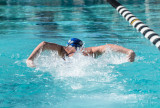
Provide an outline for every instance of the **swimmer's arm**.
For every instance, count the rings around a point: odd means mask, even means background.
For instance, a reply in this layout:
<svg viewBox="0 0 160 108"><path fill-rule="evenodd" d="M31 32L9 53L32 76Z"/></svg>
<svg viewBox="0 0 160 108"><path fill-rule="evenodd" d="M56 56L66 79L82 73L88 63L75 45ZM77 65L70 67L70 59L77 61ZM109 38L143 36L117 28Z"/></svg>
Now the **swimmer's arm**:
<svg viewBox="0 0 160 108"><path fill-rule="evenodd" d="M109 48L114 51L119 52L126 54L127 54L127 57L129 62L133 62L135 58L135 54L133 50L128 49L121 46L116 45L112 44L106 44L108 45L104 45L96 47L90 47L90 49L91 49L93 54L97 54L98 55L104 53L107 49L108 48Z"/></svg>
<svg viewBox="0 0 160 108"><path fill-rule="evenodd" d="M106 48L105 44L104 46L103 44L102 46L92 47L85 48L83 53L85 54L83 55L89 55L96 58L97 57L105 52Z"/></svg>
<svg viewBox="0 0 160 108"><path fill-rule="evenodd" d="M27 64L27 66L31 67L35 67L35 65L33 61L34 59L37 55L38 53L39 55L40 51L49 50L54 50L59 52L57 53L61 56L63 56L64 52L65 54L64 46L59 45L54 43L51 43L43 41L44 42L42 42L36 47L28 58L26 62Z"/></svg>
<svg viewBox="0 0 160 108"><path fill-rule="evenodd" d="M107 44L106 47L108 47L112 50L118 52L126 54L129 62L134 62L135 56L135 52L133 50L125 48L124 47L112 44Z"/></svg>

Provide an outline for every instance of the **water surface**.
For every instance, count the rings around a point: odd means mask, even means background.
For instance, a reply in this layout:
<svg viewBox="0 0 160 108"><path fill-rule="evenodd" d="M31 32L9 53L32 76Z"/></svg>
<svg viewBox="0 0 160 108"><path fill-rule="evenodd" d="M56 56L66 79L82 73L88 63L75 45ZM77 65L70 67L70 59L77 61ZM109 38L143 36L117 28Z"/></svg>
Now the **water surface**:
<svg viewBox="0 0 160 108"><path fill-rule="evenodd" d="M18 0L1 0L0 3L0 81L0 107L27 108L84 108L100 108L113 107L136 108L134 107L156 108L160 105L159 101L160 97L160 89L159 53L158 49L147 40L124 20L106 1L100 0L52 0L38 1L40 0L26 0L22 1ZM130 63L126 62L125 55L114 53L110 51L96 59L89 57L85 57L78 53L65 61L58 57L55 52L43 52L36 62L39 65L35 68L28 68L25 63L25 61L32 51L40 42L45 41L56 43L65 46L67 42L71 37L80 38L85 43L85 47L95 46L107 44L107 43L120 45L134 50L137 56L134 63ZM159 21L160 17L160 5L158 0L144 0L138 1L136 0L128 1L118 0L141 20L160 35L159 29L160 25Z"/></svg>

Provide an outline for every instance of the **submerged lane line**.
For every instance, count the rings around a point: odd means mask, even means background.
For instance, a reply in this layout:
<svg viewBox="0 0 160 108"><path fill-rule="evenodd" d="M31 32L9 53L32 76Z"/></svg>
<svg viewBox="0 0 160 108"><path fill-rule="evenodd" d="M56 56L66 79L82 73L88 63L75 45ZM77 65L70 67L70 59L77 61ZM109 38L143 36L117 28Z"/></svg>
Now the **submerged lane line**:
<svg viewBox="0 0 160 108"><path fill-rule="evenodd" d="M127 21L142 34L143 34L146 39L150 40L151 44L152 42L160 51L160 36L151 29L141 21L126 8L120 4L120 3L115 0L107 0L107 2L109 2L119 13L119 14L123 16L126 20Z"/></svg>

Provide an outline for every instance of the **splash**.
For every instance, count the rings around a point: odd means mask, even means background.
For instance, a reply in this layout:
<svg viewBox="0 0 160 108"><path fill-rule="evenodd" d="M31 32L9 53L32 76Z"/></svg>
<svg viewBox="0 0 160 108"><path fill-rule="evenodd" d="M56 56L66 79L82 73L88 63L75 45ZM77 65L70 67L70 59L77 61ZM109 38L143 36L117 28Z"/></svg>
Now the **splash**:
<svg viewBox="0 0 160 108"><path fill-rule="evenodd" d="M131 94L125 94L127 91L124 84L125 83L125 79L121 80L119 80L119 76L121 76L121 73L116 71L115 67L120 64L126 63L127 61L126 55L120 53L114 52L111 50L107 50L104 54L95 59L95 58L88 56L82 56L84 55L80 52L76 52L72 57L66 57L65 60L58 56L58 53L53 51L46 51L41 53L37 58L35 61L36 66L37 64L36 70L50 73L53 77L54 82L56 82L56 85L61 86L63 89L63 93L65 90L65 96L70 99L72 106L74 102L77 99L77 103L81 103L82 100L86 100L87 103L94 103L95 101L100 103L98 104L101 104L106 102L109 104L115 103L116 102L119 106L119 104L130 103L136 103L143 98L143 95ZM63 106L66 103L62 103ZM92 97L91 99L89 98ZM67 102L68 104L68 99ZM103 101L102 103L100 102Z"/></svg>
<svg viewBox="0 0 160 108"><path fill-rule="evenodd" d="M39 70L44 72L48 72L56 79L54 80L59 80L63 82L68 88L68 85L71 89L75 90L79 89L79 90L88 88L88 89L92 88L94 89L97 87L102 87L103 84L104 86L109 83L111 83L115 80L118 73L119 72L114 72L114 69L115 65L125 63L127 60L125 55L118 53L114 52L111 50L107 50L104 54L99 57L95 59L95 58L88 56L82 56L84 55L80 52L79 51L75 53L72 57L66 57L66 59L64 61L63 59L59 57L57 52L51 51L42 52L40 56L39 55L35 61L35 62L37 66L36 70ZM108 86L112 88L111 85L113 86L116 84L112 84ZM122 87L121 87L119 88L124 88Z"/></svg>
<svg viewBox="0 0 160 108"><path fill-rule="evenodd" d="M64 61L61 57L59 57L57 52L53 51L47 51L43 52L36 58L35 62L37 66L37 69L39 69L42 71L48 71L52 73L53 74L55 70L57 72L56 75L61 76L83 76L87 75L87 69L93 69L99 67L97 68L106 67L112 67L113 69L113 66L109 66L107 65L120 64L127 62L127 59L125 55L120 53L114 52L111 50L107 50L104 54L97 58L96 59L90 56L83 56L83 54L79 51L78 51L71 57L66 57Z"/></svg>

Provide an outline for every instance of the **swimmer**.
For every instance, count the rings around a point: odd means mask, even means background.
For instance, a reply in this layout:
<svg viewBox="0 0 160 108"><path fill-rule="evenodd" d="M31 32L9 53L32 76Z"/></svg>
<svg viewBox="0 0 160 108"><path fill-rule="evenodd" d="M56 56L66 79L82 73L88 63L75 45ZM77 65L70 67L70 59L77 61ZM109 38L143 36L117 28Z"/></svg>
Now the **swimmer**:
<svg viewBox="0 0 160 108"><path fill-rule="evenodd" d="M68 45L67 46L63 46L53 43L46 42L44 41L39 44L33 51L26 61L28 67L35 67L36 65L34 64L34 60L36 56L40 53L40 51L48 50L52 50L57 51L59 56L61 56L65 61L65 57L69 57L73 56L76 51L79 50L81 51L84 56L88 56L97 57L102 54L108 49L106 48L110 48L113 52L114 51L126 54L127 56L128 62L134 62L135 56L135 54L133 50L125 48L124 47L112 44L108 44L94 47L83 48L82 45L83 47L83 43L80 39L74 38L70 38L72 39L68 41Z"/></svg>

